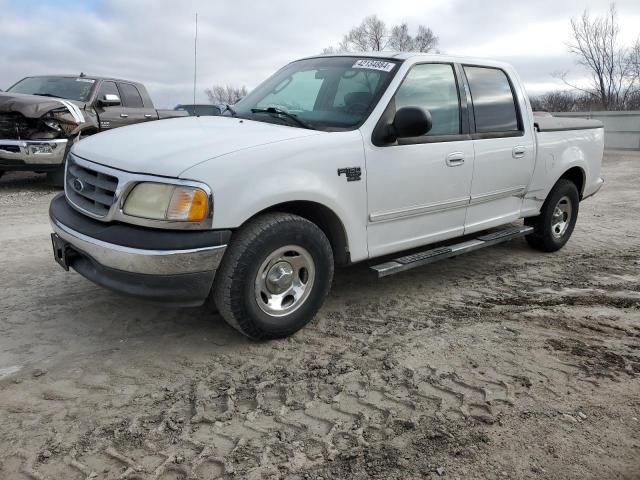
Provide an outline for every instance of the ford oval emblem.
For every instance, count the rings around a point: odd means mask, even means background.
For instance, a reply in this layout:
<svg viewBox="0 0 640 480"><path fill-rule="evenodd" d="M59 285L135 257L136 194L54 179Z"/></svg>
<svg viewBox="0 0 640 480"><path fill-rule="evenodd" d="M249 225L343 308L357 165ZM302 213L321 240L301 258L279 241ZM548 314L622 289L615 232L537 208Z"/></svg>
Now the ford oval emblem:
<svg viewBox="0 0 640 480"><path fill-rule="evenodd" d="M77 178L73 180L72 185L74 190L79 193L83 191L84 187L84 185L82 181L79 179Z"/></svg>

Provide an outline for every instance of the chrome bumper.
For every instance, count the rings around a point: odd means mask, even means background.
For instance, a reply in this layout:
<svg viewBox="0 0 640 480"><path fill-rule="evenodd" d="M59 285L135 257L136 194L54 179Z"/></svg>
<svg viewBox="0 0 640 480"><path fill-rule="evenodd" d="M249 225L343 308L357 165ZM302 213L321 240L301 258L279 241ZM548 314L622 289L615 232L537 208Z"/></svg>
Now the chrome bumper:
<svg viewBox="0 0 640 480"><path fill-rule="evenodd" d="M67 139L45 140L6 140L0 139L0 159L5 160L10 160L22 162L27 165L61 165L64 161L64 155L68 141Z"/></svg>
<svg viewBox="0 0 640 480"><path fill-rule="evenodd" d="M217 270L226 249L226 245L184 250L146 250L133 248L107 243L90 237L75 231L51 218L52 228L57 235L72 246L76 250L88 256L103 267L130 273L149 275L161 275L170 276L193 273L210 272Z"/></svg>

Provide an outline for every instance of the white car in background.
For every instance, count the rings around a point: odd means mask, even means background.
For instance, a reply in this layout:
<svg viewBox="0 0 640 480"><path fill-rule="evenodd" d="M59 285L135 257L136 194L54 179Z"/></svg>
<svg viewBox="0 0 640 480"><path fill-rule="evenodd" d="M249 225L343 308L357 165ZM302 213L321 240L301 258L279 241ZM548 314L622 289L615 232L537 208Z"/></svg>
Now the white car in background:
<svg viewBox="0 0 640 480"><path fill-rule="evenodd" d="M604 128L598 121L535 117L518 75L510 65L492 61L436 55L401 53L314 56L293 62L282 68L221 116L183 118L138 125L93 136L75 144L67 161L65 192L53 200L50 209L55 259L66 269L70 267L93 282L117 291L178 305L198 305L211 295L224 319L244 334L257 339L284 337L300 329L313 318L330 290L335 266L381 258L370 267L381 277L524 235L534 248L547 252L557 251L571 238L581 201L599 191Z"/></svg>

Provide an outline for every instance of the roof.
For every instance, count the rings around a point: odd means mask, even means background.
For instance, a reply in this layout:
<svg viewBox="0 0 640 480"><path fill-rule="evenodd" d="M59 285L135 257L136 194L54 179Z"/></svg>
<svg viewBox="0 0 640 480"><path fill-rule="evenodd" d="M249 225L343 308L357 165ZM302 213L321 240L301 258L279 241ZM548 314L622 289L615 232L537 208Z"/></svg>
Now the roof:
<svg viewBox="0 0 640 480"><path fill-rule="evenodd" d="M83 74L82 76L78 74L46 74L42 75L29 75L24 78L34 78L49 77L72 78L83 78L97 80L103 80L119 82L140 84L141 82L130 80L118 78L103 76Z"/></svg>
<svg viewBox="0 0 640 480"><path fill-rule="evenodd" d="M451 55L435 53L409 52L385 51L369 51L365 52L351 52L329 53L309 56L304 59L330 57L349 57L393 59L402 61L411 60L419 61L421 59L437 61L443 61L456 63L473 64L502 67L509 65L506 63L486 58L461 56L459 55Z"/></svg>

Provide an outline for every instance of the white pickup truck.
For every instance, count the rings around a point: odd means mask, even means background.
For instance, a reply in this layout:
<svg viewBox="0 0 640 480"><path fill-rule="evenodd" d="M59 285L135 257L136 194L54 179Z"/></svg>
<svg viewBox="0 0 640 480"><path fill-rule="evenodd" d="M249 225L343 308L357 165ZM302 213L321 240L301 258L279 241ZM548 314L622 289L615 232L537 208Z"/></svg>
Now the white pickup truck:
<svg viewBox="0 0 640 480"><path fill-rule="evenodd" d="M487 60L416 54L366 54L309 57L287 64L219 117L191 117L137 125L94 135L74 145L67 160L65 190L50 205L54 257L66 269L72 268L93 282L116 291L179 305L198 305L211 296L224 319L248 337L267 339L291 335L309 322L319 310L331 286L335 266L368 261L380 277L522 236L535 248L549 253L560 249L570 238L578 215L579 202L596 193L604 181L600 177L604 132L600 122L534 115L520 79L511 65Z"/></svg>

